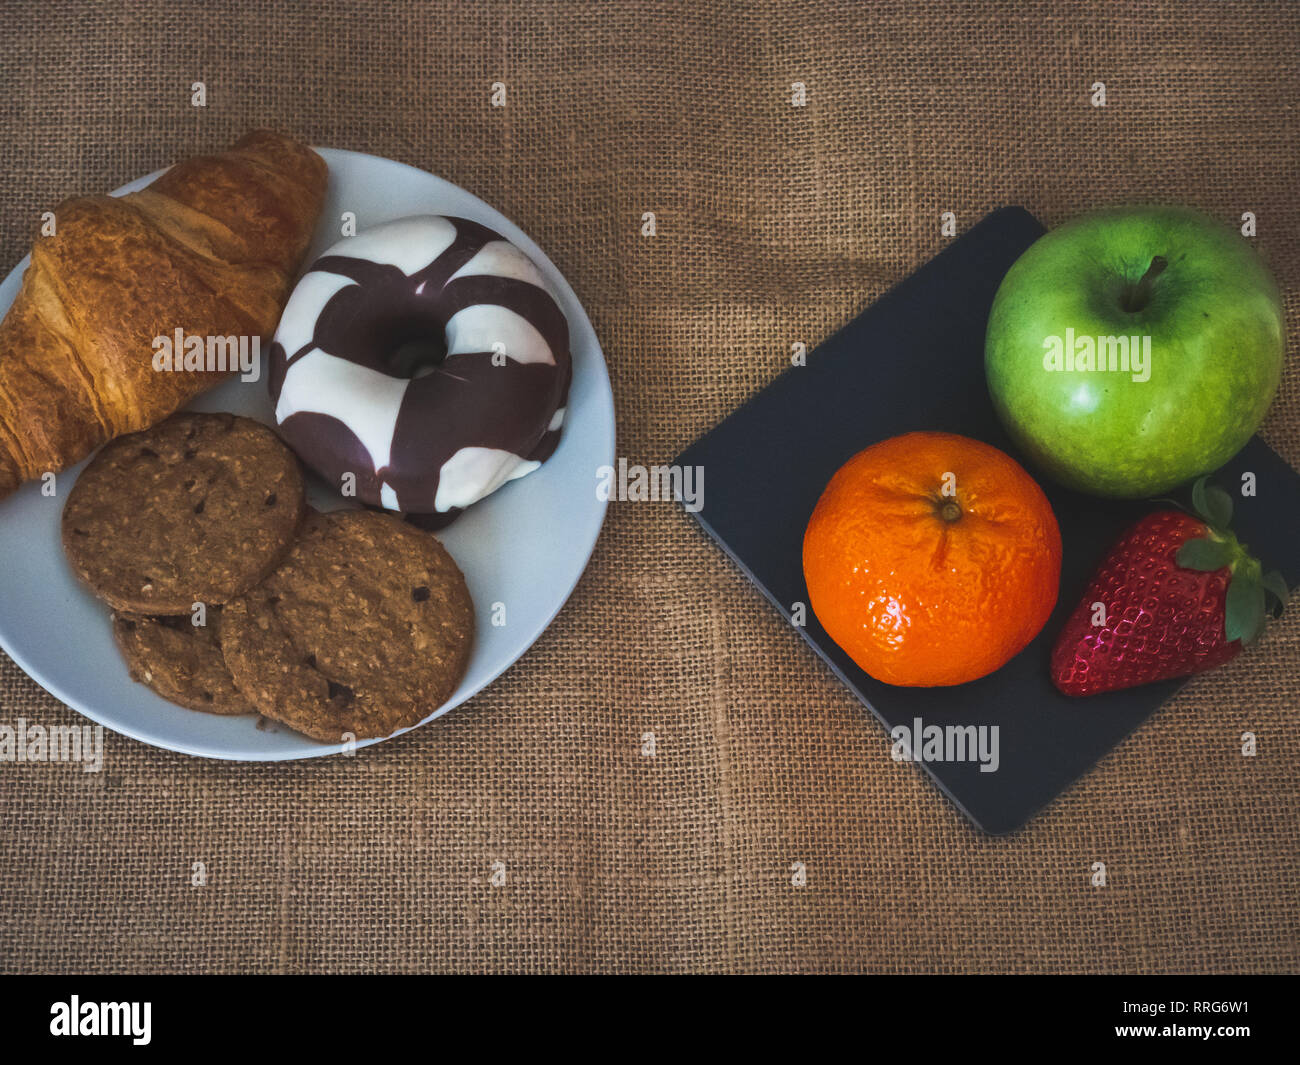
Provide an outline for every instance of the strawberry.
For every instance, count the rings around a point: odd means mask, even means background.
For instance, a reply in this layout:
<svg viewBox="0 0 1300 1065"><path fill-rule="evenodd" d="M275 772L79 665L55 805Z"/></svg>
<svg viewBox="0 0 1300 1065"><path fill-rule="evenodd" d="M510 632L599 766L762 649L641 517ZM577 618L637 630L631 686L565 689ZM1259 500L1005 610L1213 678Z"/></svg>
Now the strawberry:
<svg viewBox="0 0 1300 1065"><path fill-rule="evenodd" d="M1228 529L1232 508L1230 495L1200 479L1193 488L1192 498L1197 517L1180 510L1162 510L1146 516L1129 529L1105 557L1082 599L1066 623L1054 647L1051 660L1051 681L1065 695L1089 695L1202 672L1229 661L1262 633L1268 597L1274 600L1278 614L1288 594L1284 580L1275 572L1267 573Z"/></svg>

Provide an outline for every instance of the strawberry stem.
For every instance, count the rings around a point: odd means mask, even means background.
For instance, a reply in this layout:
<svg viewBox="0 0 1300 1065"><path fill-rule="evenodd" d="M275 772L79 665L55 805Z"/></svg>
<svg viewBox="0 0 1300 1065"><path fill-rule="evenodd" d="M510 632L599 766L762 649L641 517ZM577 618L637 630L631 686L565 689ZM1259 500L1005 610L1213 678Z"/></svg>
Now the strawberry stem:
<svg viewBox="0 0 1300 1065"><path fill-rule="evenodd" d="M1176 563L1183 568L1204 572L1212 572L1226 568L1230 570L1225 601L1225 636L1229 642L1240 640L1244 646L1252 643L1263 631L1268 604L1266 593L1278 602L1279 610L1285 604L1286 584L1275 570L1265 575L1261 564L1229 529L1233 509L1231 496L1223 489L1209 483L1208 477L1201 477L1192 487L1192 501L1195 512L1208 527L1208 536L1187 540L1177 551Z"/></svg>

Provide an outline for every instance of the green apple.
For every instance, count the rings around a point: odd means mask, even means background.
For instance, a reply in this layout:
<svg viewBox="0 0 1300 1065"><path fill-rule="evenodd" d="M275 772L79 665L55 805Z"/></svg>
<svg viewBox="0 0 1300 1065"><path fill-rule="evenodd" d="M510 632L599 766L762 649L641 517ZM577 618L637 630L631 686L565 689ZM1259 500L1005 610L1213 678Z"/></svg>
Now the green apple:
<svg viewBox="0 0 1300 1065"><path fill-rule="evenodd" d="M1131 207L1099 211L1072 220L1040 238L1010 268L995 297L986 334L986 374L994 405L1013 439L1047 474L1078 490L1106 496L1137 498L1158 494L1220 467L1245 444L1260 424L1279 385L1285 345L1285 327L1279 288L1244 237L1193 210L1171 207Z"/></svg>

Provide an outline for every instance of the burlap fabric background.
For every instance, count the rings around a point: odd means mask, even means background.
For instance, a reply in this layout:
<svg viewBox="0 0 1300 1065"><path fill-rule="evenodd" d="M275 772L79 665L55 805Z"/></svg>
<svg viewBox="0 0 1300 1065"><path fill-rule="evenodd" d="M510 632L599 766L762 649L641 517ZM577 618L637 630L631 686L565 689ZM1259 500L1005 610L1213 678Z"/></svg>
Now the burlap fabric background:
<svg viewBox="0 0 1300 1065"><path fill-rule="evenodd" d="M1196 683L1025 830L1005 840L979 836L913 767L891 762L884 733L678 507L614 503L590 568L561 616L513 670L464 708L415 733L346 759L272 765L218 765L107 736L105 770L0 764L0 967L20 971L654 970L1283 971L1300 964L1299 609L1246 658ZM319 1L298 5L7 5L0 59L0 262L17 262L37 214L69 193L104 190L261 124L427 168L484 197L534 235L572 282L602 338L616 394L621 456L661 463L783 370L795 340L814 344L940 248L939 213L952 209L964 227L998 204L1022 203L1050 225L1093 205L1130 200L1183 200L1232 223L1249 209L1287 298L1292 338L1300 336L1299 16L1294 5L1064 4L923 7L909 3L369 5L354 10ZM5 660L0 668L0 719L60 724L80 720ZM1263 435L1293 463L1300 463L1300 376L1293 362ZM190 107L191 81L207 81L208 108ZM1237 737L1256 731L1260 755L1243 759ZM1089 886L1091 862L1107 863L1109 887ZM207 863L208 886L190 887L191 862ZM504 110L487 105L496 80L509 86ZM658 236L640 236L642 212L657 213ZM807 83L807 106L791 107L791 82ZM1090 85L1101 80L1109 106L1090 107ZM645 731L657 734L657 756L639 753Z"/></svg>

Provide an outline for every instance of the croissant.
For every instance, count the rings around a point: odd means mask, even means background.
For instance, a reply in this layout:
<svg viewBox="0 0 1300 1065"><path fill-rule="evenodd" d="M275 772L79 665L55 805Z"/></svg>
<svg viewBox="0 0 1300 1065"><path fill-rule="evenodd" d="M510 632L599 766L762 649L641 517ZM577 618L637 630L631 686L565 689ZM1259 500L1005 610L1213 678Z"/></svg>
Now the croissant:
<svg viewBox="0 0 1300 1065"><path fill-rule="evenodd" d="M123 197L95 196L71 198L55 208L53 234L37 238L18 296L0 325L0 498L27 480L71 466L113 437L153 425L229 374L207 369L164 372L155 369L155 338L175 335L260 338L263 346L274 330L322 206L326 181L326 163L307 146L269 131L253 131L224 153L192 158L175 165L146 188Z"/></svg>

